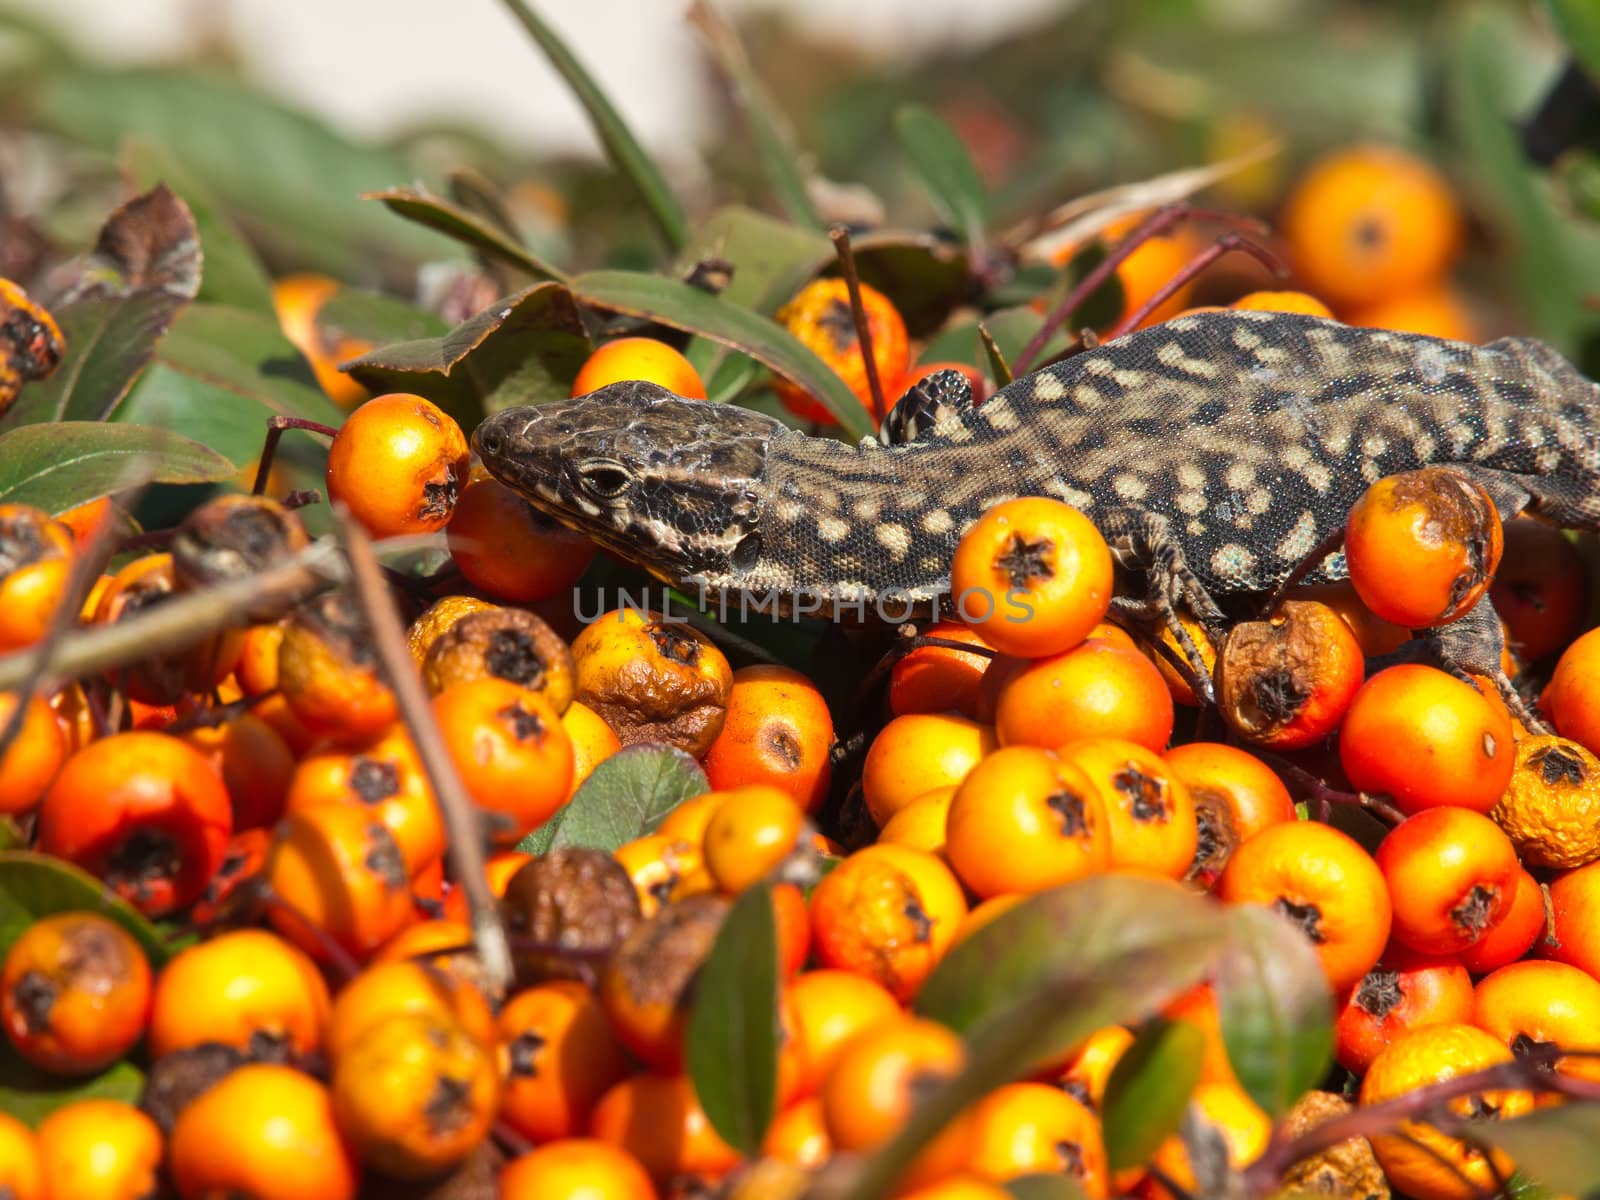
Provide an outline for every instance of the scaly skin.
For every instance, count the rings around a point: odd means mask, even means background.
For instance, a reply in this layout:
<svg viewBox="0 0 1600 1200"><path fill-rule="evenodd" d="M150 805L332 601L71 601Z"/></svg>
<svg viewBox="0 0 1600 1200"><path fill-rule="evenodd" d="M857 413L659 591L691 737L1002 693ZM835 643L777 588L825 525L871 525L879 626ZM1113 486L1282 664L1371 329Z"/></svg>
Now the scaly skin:
<svg viewBox="0 0 1600 1200"><path fill-rule="evenodd" d="M1600 528L1600 388L1541 342L1509 338L1484 346L1350 326L1305 315L1242 311L1198 314L1135 332L1012 383L978 407L946 405L935 422L900 445L810 437L748 409L681 399L645 382L616 384L579 399L508 410L483 423L473 442L487 469L539 509L663 579L709 597L736 592L821 612L898 611L948 601L949 566L960 535L988 506L1021 495L1057 496L1084 511L1105 534L1122 569L1141 583L1118 600L1124 611L1173 625L1178 604L1217 625L1229 600L1273 592L1318 545L1340 530L1355 499L1381 476L1429 465L1451 466L1485 485L1505 518L1525 510L1568 528ZM1498 677L1498 623L1485 602L1450 634L1446 665ZM1333 554L1312 578L1342 578L1342 555Z"/></svg>

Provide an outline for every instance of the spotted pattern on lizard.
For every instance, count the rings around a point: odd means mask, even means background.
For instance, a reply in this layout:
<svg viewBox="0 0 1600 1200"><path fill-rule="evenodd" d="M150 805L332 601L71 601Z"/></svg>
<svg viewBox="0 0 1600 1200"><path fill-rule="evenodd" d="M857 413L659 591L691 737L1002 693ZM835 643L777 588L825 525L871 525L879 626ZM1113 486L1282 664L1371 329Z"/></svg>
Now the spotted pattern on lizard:
<svg viewBox="0 0 1600 1200"><path fill-rule="evenodd" d="M1546 345L1510 338L1483 346L1358 327L1298 314L1229 311L1184 317L1122 337L1014 382L978 406L949 409L905 444L814 438L744 408L680 399L646 383L618 383L583 398L509 410L480 425L473 442L488 470L543 511L663 579L708 595L731 590L803 599L808 604L946 600L951 558L962 532L989 506L1018 495L1057 496L1083 510L1101 528L1133 585L1126 606L1171 621L1173 604L1183 602L1204 620L1221 619L1217 603L1272 591L1321 540L1340 528L1360 492L1381 476L1425 465L1452 465L1485 484L1505 517L1525 509L1566 527L1600 528L1600 389ZM1312 578L1342 578L1343 561L1334 554Z"/></svg>

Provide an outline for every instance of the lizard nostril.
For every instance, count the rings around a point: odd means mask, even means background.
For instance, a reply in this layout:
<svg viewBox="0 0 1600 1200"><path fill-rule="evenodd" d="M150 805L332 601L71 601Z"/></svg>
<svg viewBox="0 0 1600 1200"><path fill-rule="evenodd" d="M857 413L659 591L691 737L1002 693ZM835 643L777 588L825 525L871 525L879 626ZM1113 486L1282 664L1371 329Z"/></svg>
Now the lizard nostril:
<svg viewBox="0 0 1600 1200"><path fill-rule="evenodd" d="M498 429L491 426L479 430L476 439L480 455L494 456L500 453L504 445L504 434Z"/></svg>

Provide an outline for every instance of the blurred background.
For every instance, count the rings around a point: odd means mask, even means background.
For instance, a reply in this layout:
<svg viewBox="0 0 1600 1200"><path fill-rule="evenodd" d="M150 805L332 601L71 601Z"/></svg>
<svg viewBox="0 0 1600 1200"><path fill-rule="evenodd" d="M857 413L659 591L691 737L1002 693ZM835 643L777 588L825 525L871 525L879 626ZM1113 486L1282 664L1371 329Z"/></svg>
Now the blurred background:
<svg viewBox="0 0 1600 1200"><path fill-rule="evenodd" d="M940 214L896 147L891 118L908 101L928 105L961 137L990 195L990 226L1003 231L1089 192L1274 146L1277 151L1204 192L1205 202L1273 219L1297 176L1317 155L1366 139L1400 146L1441 169L1467 215L1469 242L1452 278L1484 337L1515 330L1538 332L1582 353L1593 322L1584 281L1600 278L1600 249L1582 207L1593 202L1593 156L1554 172L1523 155L1518 131L1558 76L1567 54L1540 0L986 0L720 0L714 11L728 24L796 149L820 216L868 227L937 230ZM40 254L83 247L131 178L182 177L227 209L273 274L321 270L352 284L416 295L422 265L461 256L459 247L358 198L364 191L415 182L440 190L463 168L494 184L527 244L571 271L598 265L660 267L662 246L606 157L573 91L500 3L482 0L446 5L419 0L138 0L0 0L0 215L28 218ZM727 203L783 212L743 114L698 19L681 0L554 0L534 6L562 37L662 169L693 223ZM1241 286L1225 267L1214 274L1213 293Z"/></svg>

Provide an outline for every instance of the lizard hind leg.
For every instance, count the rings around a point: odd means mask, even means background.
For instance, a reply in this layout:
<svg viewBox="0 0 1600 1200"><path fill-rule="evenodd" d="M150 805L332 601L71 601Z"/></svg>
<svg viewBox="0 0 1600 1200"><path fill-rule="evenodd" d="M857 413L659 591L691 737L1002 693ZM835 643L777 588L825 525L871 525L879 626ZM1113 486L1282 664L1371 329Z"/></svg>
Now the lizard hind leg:
<svg viewBox="0 0 1600 1200"><path fill-rule="evenodd" d="M1112 608L1117 614L1152 631L1159 627L1169 632L1184 655L1190 677L1189 684L1204 703L1215 704L1215 692L1211 674L1198 645L1180 617L1180 609L1186 608L1206 629L1209 636L1220 642L1227 620L1206 588L1185 562L1183 552L1165 516L1136 508L1116 508L1095 512L1095 522L1107 542L1119 571L1134 581L1132 593L1120 593L1112 599Z"/></svg>

